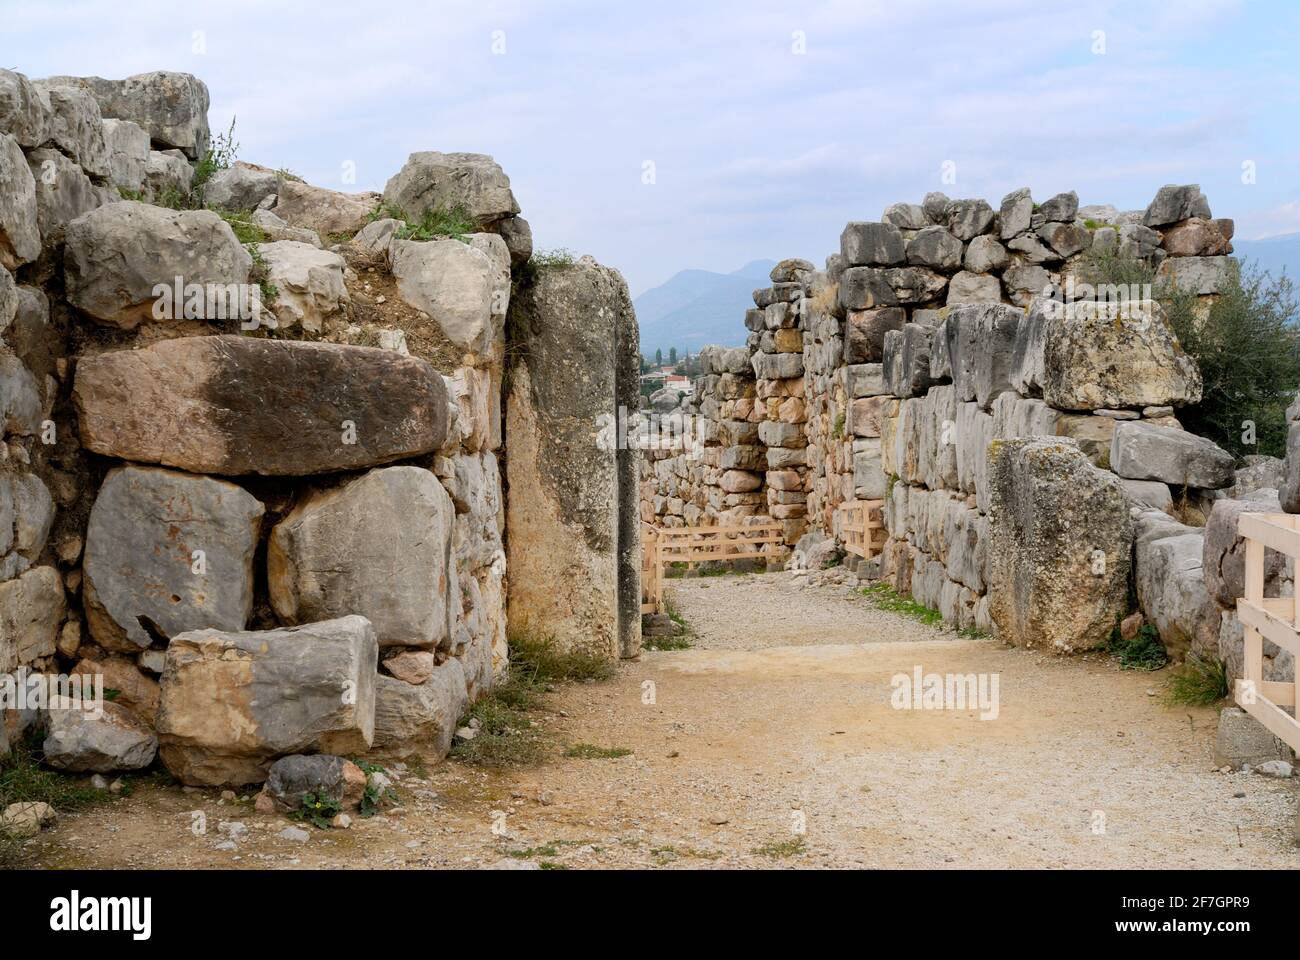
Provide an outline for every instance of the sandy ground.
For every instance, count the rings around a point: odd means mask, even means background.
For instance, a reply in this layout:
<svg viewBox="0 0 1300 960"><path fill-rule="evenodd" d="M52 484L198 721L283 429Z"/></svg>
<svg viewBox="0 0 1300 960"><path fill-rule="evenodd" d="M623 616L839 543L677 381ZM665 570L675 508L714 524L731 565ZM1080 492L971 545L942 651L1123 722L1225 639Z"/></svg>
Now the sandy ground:
<svg viewBox="0 0 1300 960"><path fill-rule="evenodd" d="M248 802L220 802L216 791L184 792L174 787L141 786L128 798L68 818L30 844L35 861L52 867L473 867L504 863L567 867L1290 867L1300 860L1289 834L1298 790L1291 782L1211 770L1217 710L1164 707L1159 697L1166 675L1123 672L1103 658L1065 660L963 637L876 609L841 586L800 587L786 574L675 581L669 593L698 636L692 650L648 652L604 684L567 686L553 696L544 723L559 744L588 743L633 751L618 759L556 759L540 767L492 772L454 762L398 767L401 808L342 830L312 830L306 843L278 838L288 821L255 813ZM926 672L999 675L998 718L980 720L978 711L894 709L890 704L892 675ZM251 835L232 850L219 850L221 819L247 824ZM207 832L196 834L194 811L203 811Z"/></svg>

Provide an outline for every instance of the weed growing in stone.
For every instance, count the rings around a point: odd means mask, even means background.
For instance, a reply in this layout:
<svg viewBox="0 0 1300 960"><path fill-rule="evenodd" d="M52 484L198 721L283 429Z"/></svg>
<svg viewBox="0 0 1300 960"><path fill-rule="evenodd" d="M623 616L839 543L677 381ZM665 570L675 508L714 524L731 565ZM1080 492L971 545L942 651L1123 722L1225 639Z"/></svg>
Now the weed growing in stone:
<svg viewBox="0 0 1300 960"><path fill-rule="evenodd" d="M1118 658L1121 669L1131 670L1154 671L1166 665L1168 658L1155 627L1149 624L1144 624L1131 640L1123 640L1117 626L1112 633L1107 652Z"/></svg>
<svg viewBox="0 0 1300 960"><path fill-rule="evenodd" d="M412 221L404 215L393 218L406 220L406 225L397 231L396 238L417 241L428 241L437 238L451 238L463 240L466 235L476 232L478 226L462 206L447 208L439 208L429 211L418 221Z"/></svg>
<svg viewBox="0 0 1300 960"><path fill-rule="evenodd" d="M300 808L291 814L292 819L310 823L320 829L330 829L332 819L342 812L342 805L338 800L323 794L306 792L302 795Z"/></svg>

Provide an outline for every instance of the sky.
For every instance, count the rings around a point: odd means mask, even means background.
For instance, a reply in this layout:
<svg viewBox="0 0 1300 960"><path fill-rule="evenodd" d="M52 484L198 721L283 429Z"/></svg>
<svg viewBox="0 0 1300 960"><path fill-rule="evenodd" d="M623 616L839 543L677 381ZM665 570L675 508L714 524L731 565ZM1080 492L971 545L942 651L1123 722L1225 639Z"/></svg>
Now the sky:
<svg viewBox="0 0 1300 960"><path fill-rule="evenodd" d="M0 65L35 77L62 74L120 77L156 69L192 72L210 87L212 129L234 126L240 159L290 169L322 187L380 190L414 150L491 153L505 170L540 249L566 248L621 269L636 296L686 267L728 272L753 259L801 256L822 264L847 220L878 219L889 202L918 201L930 190L997 203L1008 191L1028 185L1038 200L1073 188L1082 202L1141 209L1164 183L1200 183L1216 216L1233 217L1241 239L1300 232L1300 4L1292 0L1078 0L862 0L632 3L625 0L484 0L414 3L134 0L0 0Z"/></svg>

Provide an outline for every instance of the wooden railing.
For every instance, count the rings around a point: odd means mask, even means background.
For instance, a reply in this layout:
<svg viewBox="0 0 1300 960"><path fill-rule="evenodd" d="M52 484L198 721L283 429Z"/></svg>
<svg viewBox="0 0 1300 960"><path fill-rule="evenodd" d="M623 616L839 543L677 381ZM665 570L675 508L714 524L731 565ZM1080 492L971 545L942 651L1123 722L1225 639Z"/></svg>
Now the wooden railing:
<svg viewBox="0 0 1300 960"><path fill-rule="evenodd" d="M1266 547L1291 558L1293 565L1300 556L1300 515L1242 513L1238 525L1238 533L1246 542L1244 597L1238 600L1237 609L1244 635L1244 677L1234 683L1234 699L1243 709L1294 750L1300 751L1300 723L1282 708L1296 706L1297 675L1291 682L1263 680L1263 638L1292 653L1300 673L1300 591L1293 597L1264 598Z"/></svg>
<svg viewBox="0 0 1300 960"><path fill-rule="evenodd" d="M883 500L856 500L845 502L838 507L840 535L846 551L864 559L869 559L880 552L887 537L883 520Z"/></svg>
<svg viewBox="0 0 1300 960"><path fill-rule="evenodd" d="M642 559L641 588L642 592L641 607L642 614L663 612L663 570L658 551L658 540L659 528L643 521L641 541L643 554Z"/></svg>
<svg viewBox="0 0 1300 960"><path fill-rule="evenodd" d="M685 563L688 569L705 562L723 562L767 557L771 551L770 544L784 544L784 530L779 521L747 525L731 524L726 525L668 528L643 523L642 613L664 613L663 588L666 568L672 563Z"/></svg>

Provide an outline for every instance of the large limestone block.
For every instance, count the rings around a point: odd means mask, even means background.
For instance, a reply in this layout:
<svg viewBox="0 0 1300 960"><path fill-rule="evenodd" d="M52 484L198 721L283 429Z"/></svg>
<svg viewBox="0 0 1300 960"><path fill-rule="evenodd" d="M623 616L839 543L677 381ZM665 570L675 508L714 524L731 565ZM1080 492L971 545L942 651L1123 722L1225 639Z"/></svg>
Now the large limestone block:
<svg viewBox="0 0 1300 960"><path fill-rule="evenodd" d="M308 243L287 240L259 245L259 251L266 264L267 281L279 291L271 307L280 329L299 327L306 331L320 333L332 321L344 319L351 300L344 281L345 260L339 254L319 249Z"/></svg>
<svg viewBox="0 0 1300 960"><path fill-rule="evenodd" d="M1200 401L1202 386L1200 373L1195 361L1184 352L1157 301L1146 301L1121 304L1055 304L1047 313L1043 351L1043 398L1054 407L1070 410L1123 409L1150 406L1194 404Z"/></svg>
<svg viewBox="0 0 1300 960"><path fill-rule="evenodd" d="M485 238L483 248L454 239L424 241L394 240L389 249L392 272L402 298L413 307L427 313L451 343L466 351L483 354L502 336L510 289L509 254L502 240L494 235L478 235Z"/></svg>
<svg viewBox="0 0 1300 960"><path fill-rule="evenodd" d="M97 453L143 463L158 463L200 474L299 476L363 468L429 453L441 447L448 432L447 392L441 376L425 361L382 349L232 336L182 338L160 342L141 350L117 351L80 359L73 392L83 446Z"/></svg>
<svg viewBox="0 0 1300 960"><path fill-rule="evenodd" d="M5 69L0 69L0 133L10 136L24 149L33 149L45 143L48 138L51 115L51 107L47 98L25 75Z"/></svg>
<svg viewBox="0 0 1300 960"><path fill-rule="evenodd" d="M507 407L508 547L510 624L552 632L562 648L587 650L605 656L632 656L639 647L639 527L636 515L635 451L610 449L620 445L599 442L600 423L617 421L619 404L636 405L639 371L635 318L624 281L617 272L584 258L575 266L543 268L512 297L512 328L523 333L522 356L514 369ZM800 359L799 354L773 355Z"/></svg>
<svg viewBox="0 0 1300 960"><path fill-rule="evenodd" d="M1094 467L1074 444L1064 440L1020 439L996 441L990 449L989 482L991 488L988 551L990 611L1003 641L1022 646L1044 646L1067 653L1103 646L1125 607L1133 531L1127 498L1117 478Z"/></svg>
<svg viewBox="0 0 1300 960"><path fill-rule="evenodd" d="M145 170L143 190L148 201L160 204L188 196L191 192L195 170L179 151L150 151Z"/></svg>
<svg viewBox="0 0 1300 960"><path fill-rule="evenodd" d="M886 331L883 350L883 375L887 388L895 397L908 398L924 394L930 383L930 361L934 330L922 324L908 323L900 330Z"/></svg>
<svg viewBox="0 0 1300 960"><path fill-rule="evenodd" d="M445 756L450 749L457 725L469 704L464 668L458 658L450 658L442 664L434 667L432 675L424 683L412 684L380 673L376 678L375 703L374 748L400 756L427 749L431 744L438 755Z"/></svg>
<svg viewBox="0 0 1300 960"><path fill-rule="evenodd" d="M36 85L47 99L51 108L49 139L57 148L72 159L92 177L107 178L110 172L108 151L105 143L101 112L96 100L81 87L60 83L54 79L35 81Z"/></svg>
<svg viewBox="0 0 1300 960"><path fill-rule="evenodd" d="M28 152L27 158L33 179L38 223L42 244L47 247L55 247L62 243L67 225L82 215L103 205L103 195L75 162L53 147L47 147Z"/></svg>
<svg viewBox="0 0 1300 960"><path fill-rule="evenodd" d="M0 474L0 560L11 550L30 563L36 561L44 547L54 518L54 506L52 498L43 481L36 474L20 473ZM0 579L6 579L1 571ZM4 565L0 562L0 572Z"/></svg>
<svg viewBox="0 0 1300 960"><path fill-rule="evenodd" d="M1237 534L1240 517L1246 512L1283 513L1276 495L1267 494L1244 500L1220 499L1214 502L1204 529L1204 543L1203 564L1205 585L1211 596L1223 607L1235 608L1237 599L1245 595L1245 566L1246 540ZM1265 596L1280 596L1279 587L1287 572L1286 556L1271 550L1265 550Z"/></svg>
<svg viewBox="0 0 1300 960"><path fill-rule="evenodd" d="M1171 485L1213 489L1231 486L1234 481L1234 458L1210 440L1175 428L1139 421L1122 421L1115 426L1110 457L1111 468L1121 477L1139 480L1158 480Z"/></svg>
<svg viewBox="0 0 1300 960"><path fill-rule="evenodd" d="M954 386L959 402L974 400L987 410L997 396L1013 388L1012 381L1017 333L1023 311L1005 304L995 303L960 304L950 309L942 329L946 336Z"/></svg>
<svg viewBox="0 0 1300 960"><path fill-rule="evenodd" d="M441 483L431 472L411 465L374 470L340 488L314 493L301 502L273 529L268 548L268 582L272 604L279 618L290 624L329 619L353 613L370 619L380 646L434 647L448 639L456 614L449 607L453 506Z"/></svg>
<svg viewBox="0 0 1300 960"><path fill-rule="evenodd" d="M252 261L248 251L239 243L229 225L211 211L175 211L127 200L98 208L68 223L66 234L65 269L69 302L105 325L131 330L146 319L179 319L182 305L172 302L171 316L157 317L154 307L162 288L173 290L178 276L184 285L248 285ZM232 326L239 316L209 317Z"/></svg>
<svg viewBox="0 0 1300 960"><path fill-rule="evenodd" d="M374 736L377 645L373 628L364 617L350 616L335 620L278 630L248 632L194 631L175 636L168 647L161 683L162 697L156 724L163 764L183 783L202 786L239 785L264 781L275 758L300 753L356 754L367 751Z"/></svg>
<svg viewBox="0 0 1300 960"><path fill-rule="evenodd" d="M1187 185L1166 185L1162 186L1142 217L1142 224L1148 227L1161 227L1194 217L1209 219L1211 215L1208 203L1197 183Z"/></svg>
<svg viewBox="0 0 1300 960"><path fill-rule="evenodd" d="M243 211L254 210L269 196L279 194L281 176L278 172L255 164L238 161L228 167L216 171L204 186L204 200L208 205L231 211Z"/></svg>
<svg viewBox="0 0 1300 960"><path fill-rule="evenodd" d="M904 241L900 229L892 223L854 221L847 223L841 234L841 255L845 266L889 266L903 262L905 255Z"/></svg>
<svg viewBox="0 0 1300 960"><path fill-rule="evenodd" d="M103 124L103 134L108 155L109 183L113 186L136 193L143 191L145 171L150 156L150 140L147 132L137 124L128 120L104 119Z"/></svg>
<svg viewBox="0 0 1300 960"><path fill-rule="evenodd" d="M251 613L253 598L253 562L264 508L257 499L233 483L158 468L127 466L111 470L96 498L87 528L84 564L84 596L88 625L96 642L108 649L127 653L149 648L155 640L200 628L243 630Z"/></svg>
<svg viewBox="0 0 1300 960"><path fill-rule="evenodd" d="M21 148L12 136L0 133L0 267L11 270L38 257L41 249L35 179Z"/></svg>
<svg viewBox="0 0 1300 960"><path fill-rule="evenodd" d="M45 762L56 769L78 773L106 773L144 769L153 762L158 746L157 738L147 724L124 706L111 701L102 704L102 711L92 711L69 699L56 697L45 712L46 734L42 748Z"/></svg>
<svg viewBox="0 0 1300 960"><path fill-rule="evenodd" d="M1206 257L1170 257L1162 262L1157 272L1156 281L1176 287L1185 292L1202 296L1218 294L1237 266L1236 259L1228 256Z"/></svg>
<svg viewBox="0 0 1300 960"><path fill-rule="evenodd" d="M108 80L97 77L53 77L46 82L74 85L86 90L95 100L103 117L133 121L147 131L154 145L160 149L178 148L191 160L201 159L209 147L210 133L208 123L209 95L206 85L191 74L161 71L129 76L122 80Z"/></svg>
<svg viewBox="0 0 1300 960"><path fill-rule="evenodd" d="M403 168L387 182L383 198L416 222L433 211L462 210L482 228L487 228L500 221L520 213L520 208L512 192L509 179L492 157L483 154L425 151L411 154Z"/></svg>
<svg viewBox="0 0 1300 960"><path fill-rule="evenodd" d="M845 319L843 343L843 363L852 365L881 362L885 335L890 330L901 330L906 322L906 311L899 307L884 307L870 310L849 310Z"/></svg>
<svg viewBox="0 0 1300 960"><path fill-rule="evenodd" d="M1203 570L1204 536L1200 530L1192 533L1139 540L1135 550L1135 583L1140 607L1149 622L1156 626L1163 644L1174 658L1182 658L1188 651L1203 656L1217 653L1220 619L1218 610L1207 589Z"/></svg>
<svg viewBox="0 0 1300 960"><path fill-rule="evenodd" d="M59 629L63 622L66 608L62 579L54 567L43 566L30 569L17 578L0 584L0 673L12 672L19 666L31 664L35 660L54 655Z"/></svg>
<svg viewBox="0 0 1300 960"><path fill-rule="evenodd" d="M291 179L281 181L274 213L293 226L313 230L324 239L332 234L355 235L368 223L379 202L378 196L372 193L351 194L334 191Z"/></svg>

